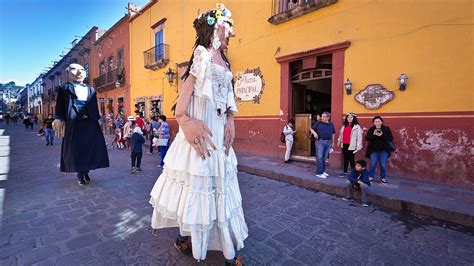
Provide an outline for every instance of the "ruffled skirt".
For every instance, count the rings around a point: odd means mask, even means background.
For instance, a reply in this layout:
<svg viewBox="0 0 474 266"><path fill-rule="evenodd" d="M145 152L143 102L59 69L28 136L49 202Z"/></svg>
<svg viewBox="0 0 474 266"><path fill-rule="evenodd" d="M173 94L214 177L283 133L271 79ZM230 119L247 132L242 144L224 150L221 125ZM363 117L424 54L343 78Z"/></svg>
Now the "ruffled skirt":
<svg viewBox="0 0 474 266"><path fill-rule="evenodd" d="M204 160L200 159L192 147L179 134L171 146L165 158L165 166L163 172L156 182L150 194L151 196L150 202L154 208L152 216L152 228L156 229L170 227L179 227L181 236L191 236L191 241L193 257L198 260L204 260L208 250L218 250L222 251L226 259L233 259L236 255L236 251L244 248L244 241L248 236L248 229L244 218L241 195L237 177L237 160L232 149L228 157L223 149L212 151L212 156Z"/></svg>

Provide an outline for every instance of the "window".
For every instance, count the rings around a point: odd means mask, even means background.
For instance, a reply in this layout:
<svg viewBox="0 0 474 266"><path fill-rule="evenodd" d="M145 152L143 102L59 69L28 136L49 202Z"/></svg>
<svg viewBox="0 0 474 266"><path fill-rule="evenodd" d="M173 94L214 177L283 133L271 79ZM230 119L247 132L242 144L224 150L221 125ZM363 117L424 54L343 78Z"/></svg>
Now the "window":
<svg viewBox="0 0 474 266"><path fill-rule="evenodd" d="M113 56L110 56L108 59L108 72L111 72L113 69L113 63L114 59L113 61Z"/></svg>
<svg viewBox="0 0 474 266"><path fill-rule="evenodd" d="M105 74L106 70L105 64L103 61L100 63L99 72L100 70L100 75L101 75Z"/></svg>
<svg viewBox="0 0 474 266"><path fill-rule="evenodd" d="M162 28L162 30L155 32L155 61L158 61L164 58L164 31Z"/></svg>
<svg viewBox="0 0 474 266"><path fill-rule="evenodd" d="M84 67L86 74L86 80L88 78L89 70L89 65L87 62L84 66Z"/></svg>
<svg viewBox="0 0 474 266"><path fill-rule="evenodd" d="M117 58L118 62L117 63L118 65L118 67L124 68L124 53L123 49L120 49L118 52L117 56L118 60Z"/></svg>
<svg viewBox="0 0 474 266"><path fill-rule="evenodd" d="M88 52L85 52L83 55L83 59L82 57L83 61L83 64L86 65L88 64L89 55Z"/></svg>
<svg viewBox="0 0 474 266"><path fill-rule="evenodd" d="M61 76L60 74L58 77L58 86L61 86L62 85Z"/></svg>

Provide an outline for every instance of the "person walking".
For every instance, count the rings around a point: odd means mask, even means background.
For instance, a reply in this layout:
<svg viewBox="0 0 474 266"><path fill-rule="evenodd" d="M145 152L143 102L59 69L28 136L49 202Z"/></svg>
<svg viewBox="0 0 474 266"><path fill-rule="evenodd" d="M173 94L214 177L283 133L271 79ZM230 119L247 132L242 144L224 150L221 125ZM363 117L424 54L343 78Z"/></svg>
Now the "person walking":
<svg viewBox="0 0 474 266"><path fill-rule="evenodd" d="M131 164L132 168L130 169L129 173L141 172L142 171L140 167L141 165L141 161L143 153L142 145L145 143L145 139L143 135L143 133L140 127L137 126L133 128L133 133L131 137Z"/></svg>
<svg viewBox="0 0 474 266"><path fill-rule="evenodd" d="M54 138L53 125L52 125L54 121L53 116L52 114L49 114L47 118L43 120L43 126L45 130L46 136L46 146L53 145L54 145Z"/></svg>
<svg viewBox="0 0 474 266"><path fill-rule="evenodd" d="M133 116L129 116L127 121L124 125L123 128L123 132L122 136L123 138L126 142L126 147L129 148L130 148L131 142L132 128L135 124L135 119Z"/></svg>
<svg viewBox="0 0 474 266"><path fill-rule="evenodd" d="M156 133L160 127L159 117L158 115L154 115L151 120L150 123L150 128L149 135L150 143L149 154L153 154L154 147L153 143L153 139L154 137L158 137L158 134Z"/></svg>
<svg viewBox="0 0 474 266"><path fill-rule="evenodd" d="M297 132L294 130L295 126L295 121L294 119L290 119L283 129L283 133L285 136L286 150L284 160L285 163L290 163L290 159L292 147L294 140L294 134Z"/></svg>
<svg viewBox="0 0 474 266"><path fill-rule="evenodd" d="M387 183L386 178L386 169L387 161L390 156L390 152L393 151L390 144L393 140L392 132L389 127L383 125L384 121L381 116L375 116L372 120L374 125L368 131L366 135L366 139L368 142L366 153L366 157L370 159L370 168L369 173L370 179L374 178L377 165L380 163L380 182Z"/></svg>
<svg viewBox="0 0 474 266"><path fill-rule="evenodd" d="M363 131L358 121L356 114L352 113L348 113L346 116L342 126L340 130L337 145L341 147L344 160L343 165L343 172L338 177L346 177L348 171L348 167L350 163L351 171L355 166L355 154L362 149L362 135Z"/></svg>
<svg viewBox="0 0 474 266"><path fill-rule="evenodd" d="M169 147L170 135L170 129L168 124L166 121L166 117L165 115L161 115L160 114L159 119L160 126L158 130L159 141L158 142L158 146L160 154L160 167L162 168L164 165L164 160Z"/></svg>
<svg viewBox="0 0 474 266"><path fill-rule="evenodd" d="M326 178L330 175L325 172L325 162L329 156L329 152L333 147L335 135L335 129L333 123L329 122L330 116L330 112L324 112L321 116L321 121L314 124L310 130L316 140L315 142L316 148L316 153L317 167L316 176L322 178Z"/></svg>

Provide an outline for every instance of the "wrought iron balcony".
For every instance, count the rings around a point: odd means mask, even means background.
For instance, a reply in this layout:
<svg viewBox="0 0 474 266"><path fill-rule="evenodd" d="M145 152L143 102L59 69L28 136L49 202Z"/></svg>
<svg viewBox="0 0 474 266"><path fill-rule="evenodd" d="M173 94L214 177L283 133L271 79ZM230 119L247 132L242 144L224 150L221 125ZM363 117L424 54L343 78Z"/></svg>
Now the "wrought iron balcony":
<svg viewBox="0 0 474 266"><path fill-rule="evenodd" d="M146 51L144 51L144 67L147 69L156 70L164 68L170 61L169 54L169 45L167 44L159 44Z"/></svg>
<svg viewBox="0 0 474 266"><path fill-rule="evenodd" d="M326 6L333 4L337 2L337 0L272 0L272 16L267 20L272 24L276 25L300 16Z"/></svg>
<svg viewBox="0 0 474 266"><path fill-rule="evenodd" d="M104 90L111 89L116 87L116 83L118 82L122 85L124 83L125 79L125 73L124 68L120 67L109 71L109 72L103 74L93 80L94 82L94 87L99 91Z"/></svg>

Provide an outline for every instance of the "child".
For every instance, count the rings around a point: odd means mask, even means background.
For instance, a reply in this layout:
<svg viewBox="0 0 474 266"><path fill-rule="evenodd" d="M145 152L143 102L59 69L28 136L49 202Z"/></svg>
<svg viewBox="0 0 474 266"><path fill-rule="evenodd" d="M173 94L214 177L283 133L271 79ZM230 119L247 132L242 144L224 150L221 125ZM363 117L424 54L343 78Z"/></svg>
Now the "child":
<svg viewBox="0 0 474 266"><path fill-rule="evenodd" d="M352 169L348 176L347 185L347 196L342 200L351 201L353 199L352 195L354 190L360 190L362 193L362 206L368 207L367 194L368 188L370 187L369 172L366 168L367 164L365 160L358 160L355 165L355 169Z"/></svg>
<svg viewBox="0 0 474 266"><path fill-rule="evenodd" d="M133 128L133 133L131 137L131 161L132 167L129 172L130 173L140 172L141 170L140 166L141 164L141 160L143 152L142 147L145 141L145 138L143 137L143 133L140 127L139 128L138 126Z"/></svg>

